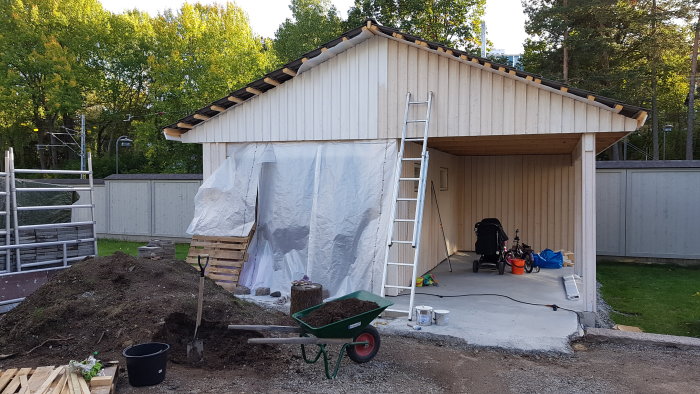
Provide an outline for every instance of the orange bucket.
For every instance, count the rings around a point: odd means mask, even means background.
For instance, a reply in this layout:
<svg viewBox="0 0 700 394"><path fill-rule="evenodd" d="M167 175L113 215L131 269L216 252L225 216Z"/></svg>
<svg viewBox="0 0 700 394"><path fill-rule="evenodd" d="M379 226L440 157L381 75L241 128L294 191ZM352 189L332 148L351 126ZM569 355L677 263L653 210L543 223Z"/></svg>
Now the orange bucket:
<svg viewBox="0 0 700 394"><path fill-rule="evenodd" d="M511 266L511 270L512 274L520 275L524 275L525 260L521 259L512 259L510 260Z"/></svg>

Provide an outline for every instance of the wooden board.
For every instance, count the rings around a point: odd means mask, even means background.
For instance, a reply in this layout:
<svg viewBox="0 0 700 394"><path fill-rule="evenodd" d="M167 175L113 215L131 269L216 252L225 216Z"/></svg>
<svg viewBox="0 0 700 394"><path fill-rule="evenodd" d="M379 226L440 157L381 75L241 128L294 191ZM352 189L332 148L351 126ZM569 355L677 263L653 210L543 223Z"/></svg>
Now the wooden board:
<svg viewBox="0 0 700 394"><path fill-rule="evenodd" d="M227 290L232 291L237 285L239 276L244 263L248 259L247 250L248 246L254 232L254 227L248 237L233 237L207 236L193 235L186 261L199 271L197 260L198 256L209 255L209 264L206 271L206 276L215 281L218 285Z"/></svg>
<svg viewBox="0 0 700 394"><path fill-rule="evenodd" d="M37 394L60 394L64 393L75 394L112 394L116 392L116 377L119 365L112 365L103 370L104 376L94 377L89 385L79 373L69 371L68 366L44 366L36 368L13 368L0 370L0 394L26 393Z"/></svg>

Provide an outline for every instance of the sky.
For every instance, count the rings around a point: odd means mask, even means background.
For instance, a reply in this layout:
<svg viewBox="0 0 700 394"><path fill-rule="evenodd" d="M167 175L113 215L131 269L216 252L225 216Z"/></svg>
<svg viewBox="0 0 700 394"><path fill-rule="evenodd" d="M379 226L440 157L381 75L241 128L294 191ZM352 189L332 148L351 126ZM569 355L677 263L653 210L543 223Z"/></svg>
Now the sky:
<svg viewBox="0 0 700 394"><path fill-rule="evenodd" d="M522 45L526 36L524 29L525 16L523 15L520 0L487 0L485 21L487 25L487 38L492 42L495 49L502 49L508 54L522 53ZM280 24L292 14L289 8L289 0L235 0L236 4L244 9L248 14L252 28L257 34L267 37L272 37ZM154 15L168 8L179 8L185 0L101 0L104 7L108 10L116 13L136 8ZM348 10L355 0L331 0L344 18ZM225 3L225 0L197 0L201 3Z"/></svg>

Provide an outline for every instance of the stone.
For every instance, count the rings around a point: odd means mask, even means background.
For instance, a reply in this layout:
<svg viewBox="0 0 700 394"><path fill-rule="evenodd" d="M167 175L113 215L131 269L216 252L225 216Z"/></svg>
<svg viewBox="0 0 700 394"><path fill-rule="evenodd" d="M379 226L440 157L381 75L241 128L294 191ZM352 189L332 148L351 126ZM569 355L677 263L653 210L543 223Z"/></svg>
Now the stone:
<svg viewBox="0 0 700 394"><path fill-rule="evenodd" d="M251 293L251 289L245 286L239 285L233 289L233 294L236 295L247 295Z"/></svg>
<svg viewBox="0 0 700 394"><path fill-rule="evenodd" d="M270 295L270 288L268 287L260 287L255 289L255 296L261 296Z"/></svg>
<svg viewBox="0 0 700 394"><path fill-rule="evenodd" d="M280 291L276 291L269 294L271 295L269 296L274 297L281 297L281 293Z"/></svg>

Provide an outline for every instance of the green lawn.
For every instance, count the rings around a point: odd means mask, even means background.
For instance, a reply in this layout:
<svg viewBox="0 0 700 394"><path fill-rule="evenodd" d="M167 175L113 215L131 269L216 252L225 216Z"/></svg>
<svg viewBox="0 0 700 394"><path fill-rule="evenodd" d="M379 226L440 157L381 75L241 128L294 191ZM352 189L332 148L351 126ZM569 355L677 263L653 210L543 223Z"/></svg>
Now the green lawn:
<svg viewBox="0 0 700 394"><path fill-rule="evenodd" d="M615 323L641 327L645 332L700 337L700 267L682 267L667 265L650 265L626 263L600 262L597 266L597 277L602 286L601 290L604 299L614 311L610 316Z"/></svg>
<svg viewBox="0 0 700 394"><path fill-rule="evenodd" d="M137 256L138 252L138 247L146 245L148 242L135 242L107 239L98 239L98 252L99 256L105 256L110 255L117 251L120 251L130 255ZM176 244L176 258L183 260L186 258L188 252L189 244L184 243Z"/></svg>

